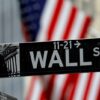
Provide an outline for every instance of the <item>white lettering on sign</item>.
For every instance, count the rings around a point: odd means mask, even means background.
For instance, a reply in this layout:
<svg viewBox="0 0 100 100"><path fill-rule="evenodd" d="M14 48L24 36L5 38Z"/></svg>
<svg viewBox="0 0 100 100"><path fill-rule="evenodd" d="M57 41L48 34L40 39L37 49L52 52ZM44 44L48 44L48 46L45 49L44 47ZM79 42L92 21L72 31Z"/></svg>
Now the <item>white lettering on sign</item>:
<svg viewBox="0 0 100 100"><path fill-rule="evenodd" d="M39 51L35 52L34 51L30 51L30 54L29 52L31 60L33 68L33 69L37 69L38 65L41 65L38 67L44 68L48 67L46 68L52 68L55 63L58 67L77 67L78 65L81 66L91 66L92 65L92 61L85 61L84 51L81 47L81 49L79 49L79 60L78 58L76 62L74 62L70 61L71 56L70 53L71 51L68 49L64 50L64 52L61 52L65 54L65 57L64 55L65 58L62 58L62 55L57 51L59 50L54 50L53 49L52 54L49 55L49 51L45 50L44 52L42 51L43 52ZM98 54L98 49L96 49L98 48L94 49L95 54ZM47 60L49 60L48 63L47 65ZM50 59L48 59L49 56ZM65 60L65 64L64 62ZM35 53L37 54L34 54Z"/></svg>
<svg viewBox="0 0 100 100"><path fill-rule="evenodd" d="M31 59L32 63L34 69L37 69L38 62L40 62L41 68L45 68L46 64L47 57L48 51L44 51L44 54L42 59L41 51L37 51L36 57L34 57L34 52L31 51L30 54Z"/></svg>
<svg viewBox="0 0 100 100"><path fill-rule="evenodd" d="M51 58L50 62L48 67L50 68L53 67L53 64L57 64L61 67L65 67L64 66L61 59L59 54L57 50L54 50L52 55ZM55 58L56 58L56 59L55 60Z"/></svg>
<svg viewBox="0 0 100 100"><path fill-rule="evenodd" d="M80 49L80 66L87 66L92 65L92 62L90 61L85 62L84 59L84 54L83 49Z"/></svg>
<svg viewBox="0 0 100 100"><path fill-rule="evenodd" d="M72 66L75 67L73 66L78 66L78 63L76 62L71 63L70 60L69 49L68 49L64 52L66 52L65 59L66 57L66 66Z"/></svg>
<svg viewBox="0 0 100 100"><path fill-rule="evenodd" d="M95 47L94 49L93 47L93 53L94 51L93 56L97 57L100 56L100 48L99 47Z"/></svg>

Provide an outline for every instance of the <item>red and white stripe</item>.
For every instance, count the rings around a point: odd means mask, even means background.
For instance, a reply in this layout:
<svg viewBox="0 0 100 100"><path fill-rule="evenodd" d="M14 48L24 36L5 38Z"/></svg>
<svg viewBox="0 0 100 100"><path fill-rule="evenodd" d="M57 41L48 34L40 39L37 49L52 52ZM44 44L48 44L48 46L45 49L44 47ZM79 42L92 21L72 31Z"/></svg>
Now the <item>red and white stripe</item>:
<svg viewBox="0 0 100 100"><path fill-rule="evenodd" d="M36 79L33 77L29 85L29 91L26 100L66 100L64 99L71 100L99 100L100 88L100 73L89 73L79 74L75 73L77 74L72 74L56 75L40 76L37 78ZM91 19L90 17L85 15L83 12L79 11L76 7L71 4L70 0L47 0L47 3L45 7L44 12L42 16L41 24L41 28L39 32L39 37L38 35L37 41L56 40L71 39L84 38L86 35L87 30L91 21Z"/></svg>

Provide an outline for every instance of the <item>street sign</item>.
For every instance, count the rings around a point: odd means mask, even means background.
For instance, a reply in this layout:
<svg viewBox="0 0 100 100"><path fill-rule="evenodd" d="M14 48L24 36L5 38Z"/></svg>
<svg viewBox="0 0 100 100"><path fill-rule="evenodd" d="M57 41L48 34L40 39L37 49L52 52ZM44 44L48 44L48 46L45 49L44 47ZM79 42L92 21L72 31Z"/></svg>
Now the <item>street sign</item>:
<svg viewBox="0 0 100 100"><path fill-rule="evenodd" d="M26 43L20 44L20 63L22 74L20 75L25 75L27 74L32 75L30 74L36 75L53 74L61 74L68 73L83 72L100 71L100 39L88 39L86 40L72 40L58 41L42 42L30 43Z"/></svg>
<svg viewBox="0 0 100 100"><path fill-rule="evenodd" d="M8 75L9 77L14 76L20 76L37 75L56 74L62 74L84 72L100 72L100 39L85 39L81 40L71 40L57 41L39 42L24 43L14 44L7 44L5 45L7 46L3 46L3 53L5 61L5 64L7 68L8 74L7 73L4 77L5 77ZM3 71L3 74L0 70L1 78L6 72ZM5 48L6 47L6 50Z"/></svg>

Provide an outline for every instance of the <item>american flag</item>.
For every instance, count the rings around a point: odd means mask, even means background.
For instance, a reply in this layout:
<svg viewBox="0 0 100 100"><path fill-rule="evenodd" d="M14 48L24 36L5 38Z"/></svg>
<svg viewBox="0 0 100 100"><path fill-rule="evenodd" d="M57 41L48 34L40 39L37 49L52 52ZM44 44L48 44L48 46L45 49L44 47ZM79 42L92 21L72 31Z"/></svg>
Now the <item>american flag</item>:
<svg viewBox="0 0 100 100"><path fill-rule="evenodd" d="M71 0L19 0L20 4L22 20L22 25L24 33L25 36L27 41L41 41L56 40L60 40L75 39L84 38L87 36L87 32L91 22L91 17L78 9L76 6L71 3ZM55 75L39 76L31 77L30 83L29 84L27 88L28 88L27 94L25 99L28 100L100 100L100 73L93 73L89 72L91 73L82 73L84 74L78 73L73 74Z"/></svg>

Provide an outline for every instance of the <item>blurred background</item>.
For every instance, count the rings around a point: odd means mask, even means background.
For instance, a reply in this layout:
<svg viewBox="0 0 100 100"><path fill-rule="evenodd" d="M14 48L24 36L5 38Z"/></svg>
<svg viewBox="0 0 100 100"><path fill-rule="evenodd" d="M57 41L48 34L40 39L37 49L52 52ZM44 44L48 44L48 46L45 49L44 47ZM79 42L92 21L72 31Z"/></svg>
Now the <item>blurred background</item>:
<svg viewBox="0 0 100 100"><path fill-rule="evenodd" d="M91 20L91 24L88 25L88 31L84 31L85 36L81 38L100 38L100 8L99 3L100 5L100 0L60 0L55 0L55 2L52 0L0 0L0 43L11 42L9 43L18 42L37 41L43 41L47 40L43 38L46 36L44 35L43 34L39 36L40 32L41 33L45 31L38 31L40 27L44 26L49 23L50 19L45 19L45 21L44 22L40 21L44 16L46 17L49 11L49 9L53 9L55 7L54 4L59 1L58 6L59 4L58 11L59 11L61 4L60 6L61 1L67 6L67 1L72 3L72 5L77 7L78 10L84 12L86 16L90 16ZM89 77L86 81L85 78L87 77L86 74L81 74L85 77L84 78L76 77L79 75L75 74L71 75L67 74L70 76L69 82L63 83L63 87L62 85L63 92L59 91L60 85L59 81L53 84L54 76L50 78L50 76L46 76L40 77L42 76L30 77L26 77L6 78L0 78L0 91L16 97L20 100L65 100L67 97L67 100L100 100L100 73L89 73ZM83 83L82 79L83 80L85 81L84 85L87 82L86 88L84 93L83 93L85 97L83 97L82 96L83 89L81 87L73 78L78 79L79 78ZM67 79L62 75L58 77L62 78L60 79L61 82ZM62 96L60 99L57 99L59 93L57 92L61 92ZM75 91L75 85L78 89L79 87L80 93L79 91ZM92 89L93 87L98 86L96 89ZM28 15L33 15L31 16L27 18ZM54 88L55 86L55 90L52 89L50 88ZM89 91L95 91L90 93L89 92ZM47 2L47 6L45 8L45 6ZM54 25L54 23L50 25L52 26ZM94 79L95 83L92 82ZM48 6L50 4L53 6ZM30 12L30 8L34 10L31 10ZM53 10L51 14L52 16L53 12ZM75 16L73 15L72 19ZM54 18L57 19L57 16ZM64 88L65 85L65 91L63 88ZM76 94L79 93L79 96ZM69 39L71 38L67 38L65 39ZM48 9L48 11L45 10ZM50 38L47 39L50 40ZM41 93L39 92L42 91Z"/></svg>

